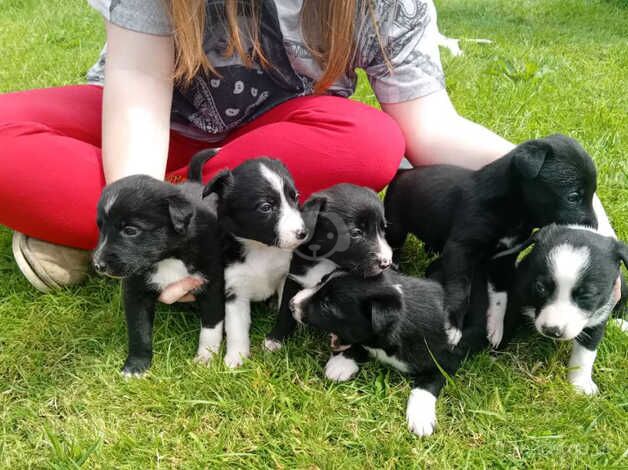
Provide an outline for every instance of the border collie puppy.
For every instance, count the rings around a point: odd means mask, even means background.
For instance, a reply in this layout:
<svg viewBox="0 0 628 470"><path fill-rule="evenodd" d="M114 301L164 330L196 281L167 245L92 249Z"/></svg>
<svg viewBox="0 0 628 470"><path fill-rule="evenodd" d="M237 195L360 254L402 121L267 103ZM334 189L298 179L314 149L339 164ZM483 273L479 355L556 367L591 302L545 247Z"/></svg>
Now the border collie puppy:
<svg viewBox="0 0 628 470"><path fill-rule="evenodd" d="M620 271L621 261L628 267L628 246L618 240L601 235L589 227L550 225L535 233L530 242L536 243L533 249L519 264L510 297L506 319L505 343L519 324L532 322L535 330L545 337L562 341L573 341L573 348L569 364L568 380L579 392L589 395L597 393L598 389L591 376L592 368L597 352L597 348L604 334L605 327L615 303L613 288Z"/></svg>
<svg viewBox="0 0 628 470"><path fill-rule="evenodd" d="M387 271L378 276L366 278L337 271L328 275L318 287L301 290L291 301L290 307L296 320L332 334L332 347L341 352L330 359L324 372L328 378L337 381L348 380L358 372L358 364L369 355L409 375L414 383L407 406L407 422L410 430L420 436L431 435L436 424L435 402L446 380L438 367L450 374L454 374L466 356L479 350L486 345L483 317L475 321L470 314L460 342L453 350L448 343L446 331L447 316L444 309L443 290L440 284L434 281L409 277L393 271Z"/></svg>
<svg viewBox="0 0 628 470"><path fill-rule="evenodd" d="M264 345L268 350L275 351L281 347L281 342L293 332L295 323L289 308L289 301L300 289L313 287L319 283L324 275L339 268L363 277L378 275L390 267L392 263L392 251L385 239L385 222L383 205L377 194L373 190L351 184L343 183L313 194L303 206L302 213L311 234L306 243L298 247L292 259L276 324L265 340Z"/></svg>
<svg viewBox="0 0 628 470"><path fill-rule="evenodd" d="M232 368L239 367L250 354L250 302L266 300L277 292L279 303L294 249L306 240L308 232L298 206L297 192L291 176L285 166L278 160L263 157L246 161L233 170L223 170L205 187L204 196L216 194L218 221L224 233L223 246L225 269L225 312L226 346L225 364ZM219 347L222 336L222 324L218 324L212 336L215 349Z"/></svg>
<svg viewBox="0 0 628 470"><path fill-rule="evenodd" d="M386 217L388 222L387 239L395 251L401 248L408 233L412 233L424 242L428 251L441 252L445 283L445 299L449 320L448 332L451 344L456 344L460 337L460 330L468 305L472 273L493 254L500 239L510 235L523 240L528 237L532 229L552 223L573 223L598 226L591 201L596 188L596 170L592 159L574 139L557 134L548 137L523 143L501 158L476 171L448 165L437 165L399 171L387 191L385 201Z"/></svg>
<svg viewBox="0 0 628 470"><path fill-rule="evenodd" d="M205 151L194 157L190 167L189 182L175 185L144 175L134 175L123 178L105 187L98 204L97 223L100 231L99 242L93 254L93 266L98 273L123 280L124 304L128 332L129 352L122 371L125 376L139 376L149 368L152 358L152 331L156 300L164 287L187 276L193 276L206 282L193 292L200 309L201 327L197 359L205 363L215 350L208 348L207 336L218 324L222 324L224 313L224 292L222 254L216 216L211 206L202 201L203 186L200 182L202 163L213 155L213 151Z"/></svg>

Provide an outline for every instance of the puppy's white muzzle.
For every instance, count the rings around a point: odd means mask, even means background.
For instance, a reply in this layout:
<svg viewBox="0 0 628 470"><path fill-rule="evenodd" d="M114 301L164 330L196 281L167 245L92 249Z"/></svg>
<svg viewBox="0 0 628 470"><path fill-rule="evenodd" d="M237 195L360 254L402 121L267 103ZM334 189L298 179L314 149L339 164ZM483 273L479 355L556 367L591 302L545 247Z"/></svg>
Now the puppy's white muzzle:
<svg viewBox="0 0 628 470"><path fill-rule="evenodd" d="M535 326L538 332L545 336L563 341L573 339L580 334L587 323L587 317L586 313L572 303L557 302L546 305L541 311L535 321Z"/></svg>
<svg viewBox="0 0 628 470"><path fill-rule="evenodd" d="M289 305L294 319L299 323L303 323L303 306L304 302L308 300L312 296L316 290L312 288L308 288L300 291L291 299Z"/></svg>

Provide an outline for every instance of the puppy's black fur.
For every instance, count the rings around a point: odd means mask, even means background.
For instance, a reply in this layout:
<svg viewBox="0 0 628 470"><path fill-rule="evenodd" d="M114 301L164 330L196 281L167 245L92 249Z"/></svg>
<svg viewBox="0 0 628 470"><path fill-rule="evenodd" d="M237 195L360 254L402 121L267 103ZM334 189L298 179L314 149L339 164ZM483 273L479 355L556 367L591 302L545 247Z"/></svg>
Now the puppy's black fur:
<svg viewBox="0 0 628 470"><path fill-rule="evenodd" d="M519 326L532 324L537 332L552 339L573 340L573 351L570 365L574 370L570 371L570 380L578 390L588 394L596 393L597 388L591 379L591 369L597 348L602 338L615 299L612 295L615 282L620 273L620 264L628 265L628 246L620 241L602 235L586 227L560 226L553 224L536 232L530 240L535 246L517 267L514 283L509 295L503 345L507 344Z"/></svg>
<svg viewBox="0 0 628 470"><path fill-rule="evenodd" d="M385 222L383 205L375 192L370 189L350 184L339 184L314 194L303 205L302 211L305 222L311 235L306 243L298 247L292 258L289 275L287 279L276 325L267 337L265 344L268 349L273 350L277 349L282 341L294 330L295 323L289 309L288 302L302 288L315 287L324 275L338 268L351 272L362 277L376 276L390 267L392 262L392 251L385 240Z"/></svg>
<svg viewBox="0 0 628 470"><path fill-rule="evenodd" d="M557 134L541 139L525 142L503 157L475 172L454 166L438 165L400 171L389 187L385 199L386 217L388 221L387 238L393 249L400 250L409 231L425 242L427 250L442 253L445 284L445 298L452 333L461 327L468 304L470 284L474 271L493 254L500 240L506 236L513 236L517 239L526 239L532 229L554 222L583 224L598 226L592 205L592 198L596 188L596 170L591 158L574 139Z"/></svg>
<svg viewBox="0 0 628 470"><path fill-rule="evenodd" d="M224 252L226 300L225 304L227 349L224 362L230 367L238 367L250 353L249 329L250 323L250 302L265 300L277 292L280 299L294 249L307 238L308 232L298 206L297 193L291 176L287 169L280 161L264 157L260 157L245 162L234 169L221 171L205 188L204 197L213 194L216 198L218 220L224 234L222 242ZM212 336L217 339L221 337L221 331Z"/></svg>
<svg viewBox="0 0 628 470"><path fill-rule="evenodd" d="M431 394L434 398L430 410L410 410L414 405L408 405L408 424L415 433L422 435L431 433L434 425L433 405L446 380L439 367L448 374L454 374L466 356L480 350L487 344L482 315L477 318L469 315L461 340L453 350L448 343L445 326L447 319L443 301L443 289L438 282L405 276L394 271L387 271L378 276L368 278L342 273L333 273L317 287L299 292L290 303L295 319L336 336L336 342L342 345L352 345L349 349L332 358L331 362L340 363L345 360L361 361L365 359L365 350L375 357L398 368L412 377L415 389ZM426 413L418 417L416 413Z"/></svg>
<svg viewBox="0 0 628 470"><path fill-rule="evenodd" d="M188 275L204 279L206 283L194 292L200 309L201 323L204 328L212 327L224 317L224 294L223 269L219 230L215 214L210 206L202 201L203 186L200 182L200 169L205 160L211 157L213 151L207 151L195 157L190 167L189 182L176 186L145 175L128 176L108 185L103 191L98 205L97 222L100 232L99 242L93 256L93 265L98 273L123 279L124 304L127 323L129 346L128 356L122 370L125 375L139 375L149 368L152 358L152 330L156 299L165 286Z"/></svg>

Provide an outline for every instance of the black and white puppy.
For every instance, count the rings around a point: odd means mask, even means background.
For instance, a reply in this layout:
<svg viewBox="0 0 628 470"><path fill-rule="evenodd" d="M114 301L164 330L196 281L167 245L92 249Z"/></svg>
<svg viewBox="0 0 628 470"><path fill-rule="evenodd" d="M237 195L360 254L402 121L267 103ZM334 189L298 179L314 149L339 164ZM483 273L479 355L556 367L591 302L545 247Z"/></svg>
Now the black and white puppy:
<svg viewBox="0 0 628 470"><path fill-rule="evenodd" d="M568 379L578 391L588 395L597 393L597 387L591 376L598 345L604 335L605 327L615 303L613 288L620 271L621 261L628 267L628 246L618 240L601 235L589 227L550 225L535 233L531 240L535 245L533 249L518 265L513 287L510 291L504 342L508 340L518 325L532 321L535 330L543 336L563 341L573 341L573 348L569 365Z"/></svg>
<svg viewBox="0 0 628 470"><path fill-rule="evenodd" d="M267 349L274 351L281 347L281 342L293 332L295 323L289 308L289 301L299 290L316 286L325 275L339 268L363 277L378 275L392 265L392 251L385 239L385 224L383 204L375 192L368 188L342 183L314 194L303 204L302 213L310 233L307 242L297 248L291 262L289 275L287 279L276 325L267 337L264 344Z"/></svg>
<svg viewBox="0 0 628 470"><path fill-rule="evenodd" d="M339 271L329 274L318 287L301 290L291 301L290 307L296 320L332 334L332 346L343 351L331 358L326 366L325 375L335 381L346 381L358 372L358 362L364 361L369 355L409 375L413 381L413 387L407 406L407 422L410 430L420 436L431 435L436 424L435 402L446 380L439 367L449 374L454 374L466 356L479 350L487 344L483 319L473 319L469 316L460 342L453 350L448 343L446 329L447 316L444 307L442 286L434 281L409 277L390 270L378 276L366 278Z"/></svg>
<svg viewBox="0 0 628 470"><path fill-rule="evenodd" d="M559 134L523 143L501 158L477 171L446 165L437 165L400 171L388 188L385 200L386 217L388 222L387 239L395 251L401 248L408 233L412 233L425 242L427 250L441 253L445 280L445 296L450 325L448 329L451 344L456 344L460 337L460 330L468 306L471 278L477 267L489 259L501 239L508 236L525 240L533 228L553 223L571 223L598 226L591 201L596 188L596 170L592 159L574 139Z"/></svg>
<svg viewBox="0 0 628 470"><path fill-rule="evenodd" d="M194 158L190 166L189 182L175 185L144 175L127 176L105 187L98 204L97 223L100 231L99 242L93 254L93 266L98 273L123 280L124 304L128 332L129 350L122 372L128 376L138 376L149 368L152 358L152 331L156 300L165 286L189 276L197 277L205 283L194 292L200 309L201 330L197 356L197 361L206 362L215 350L210 347L207 336L224 317L224 289L222 256L217 220L213 208L202 200L203 186L200 182L200 170L204 162L214 151L205 151Z"/></svg>
<svg viewBox="0 0 628 470"><path fill-rule="evenodd" d="M280 299L294 249L306 239L308 232L299 209L297 192L291 176L286 168L280 161L263 157L247 161L232 170L223 170L205 187L204 196L216 194L218 221L224 233L223 243L225 270L225 324L227 349L224 360L226 365L232 368L239 367L250 354L250 302L266 300L276 293ZM212 336L215 348L219 347L222 337L222 323L217 325Z"/></svg>

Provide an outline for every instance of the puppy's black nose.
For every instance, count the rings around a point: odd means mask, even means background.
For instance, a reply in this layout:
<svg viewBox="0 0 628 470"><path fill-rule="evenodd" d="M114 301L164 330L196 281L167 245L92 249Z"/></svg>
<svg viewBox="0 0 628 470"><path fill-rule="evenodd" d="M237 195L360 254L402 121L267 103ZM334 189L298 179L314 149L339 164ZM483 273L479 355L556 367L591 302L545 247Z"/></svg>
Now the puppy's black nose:
<svg viewBox="0 0 628 470"><path fill-rule="evenodd" d="M542 333L547 336L550 337L555 338L559 338L563 335L563 331L561 328L553 326L550 327L544 326L542 328Z"/></svg>
<svg viewBox="0 0 628 470"><path fill-rule="evenodd" d="M379 261L379 267L383 270L385 270L389 268L392 264L392 260L387 258L380 258Z"/></svg>
<svg viewBox="0 0 628 470"><path fill-rule="evenodd" d="M307 229L302 229L296 232L296 238L299 240L303 240L307 237L309 233Z"/></svg>
<svg viewBox="0 0 628 470"><path fill-rule="evenodd" d="M94 261L93 264L95 271L100 274L104 273L106 271L106 267L107 267L105 263L101 261Z"/></svg>

